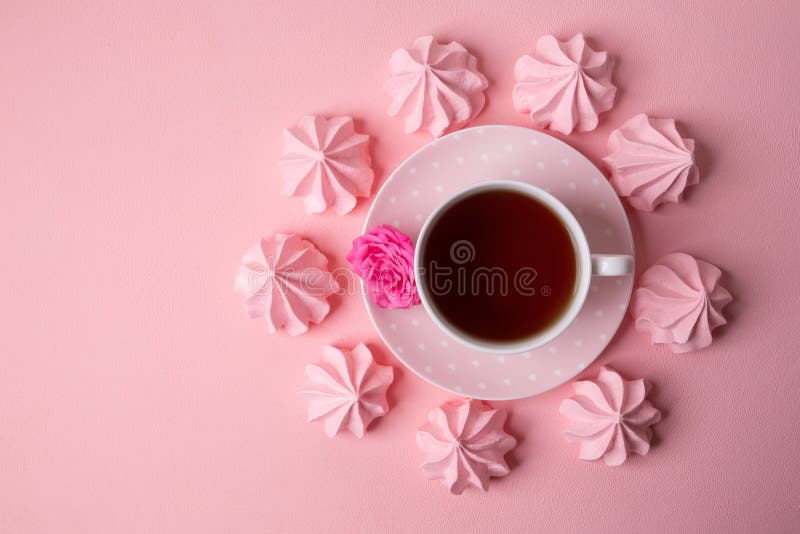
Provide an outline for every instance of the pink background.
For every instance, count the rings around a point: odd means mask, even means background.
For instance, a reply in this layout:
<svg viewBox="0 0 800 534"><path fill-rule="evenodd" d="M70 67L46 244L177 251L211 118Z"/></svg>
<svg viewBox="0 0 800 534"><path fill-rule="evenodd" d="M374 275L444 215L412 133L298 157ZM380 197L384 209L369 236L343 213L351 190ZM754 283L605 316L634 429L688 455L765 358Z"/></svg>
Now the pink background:
<svg viewBox="0 0 800 534"><path fill-rule="evenodd" d="M266 3L127 2L116 4L4 2L0 6L0 148L3 316L0 382L0 533L203 533L497 531L788 531L800 524L800 466L797 449L800 366L798 358L798 106L798 9L794 2L590 2L406 2ZM666 412L654 451L617 469L579 461L561 434L564 423L556 410L568 386L525 400L498 404L512 410L509 429L519 439L510 476L492 483L489 494L472 491L456 498L422 476L413 434L429 409L449 397L401 368L390 396L394 409L362 439L325 437L319 424L304 423L305 402L294 395L304 384L303 364L318 359L321 345L369 342L381 361L395 363L377 339L358 295L337 299L331 317L304 337L268 336L262 323L246 319L232 285L239 257L260 235L290 230L310 237L340 266L369 206L368 201L346 216L304 216L299 200L278 198L281 128L308 112L353 114L360 129L370 134L378 183L427 137L403 135L401 121L384 116L388 100L380 91L391 51L426 33L460 41L476 54L490 82L487 107L473 124L527 122L511 108L512 66L543 32L568 36L579 30L617 57L618 103L595 132L571 136L569 142L597 161L609 131L637 112L679 118L685 135L698 139L702 181L683 203L651 214L631 213L641 266L675 249L692 253L723 267L736 301L725 310L730 320L710 349L682 356L648 345L627 320L601 361L656 383L653 401Z"/></svg>

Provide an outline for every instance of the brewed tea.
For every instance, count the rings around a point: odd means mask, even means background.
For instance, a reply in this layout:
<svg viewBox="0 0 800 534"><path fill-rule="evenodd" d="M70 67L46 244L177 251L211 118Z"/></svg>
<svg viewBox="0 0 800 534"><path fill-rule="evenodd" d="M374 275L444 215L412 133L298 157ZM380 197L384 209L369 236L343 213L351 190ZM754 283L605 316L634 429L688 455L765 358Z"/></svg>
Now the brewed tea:
<svg viewBox="0 0 800 534"><path fill-rule="evenodd" d="M468 335L490 341L514 341L534 336L548 329L566 312L575 293L578 266L575 248L570 232L560 218L551 209L530 196L511 191L495 190L475 193L460 200L445 210L433 222L421 257L425 281L433 306L452 326Z"/></svg>

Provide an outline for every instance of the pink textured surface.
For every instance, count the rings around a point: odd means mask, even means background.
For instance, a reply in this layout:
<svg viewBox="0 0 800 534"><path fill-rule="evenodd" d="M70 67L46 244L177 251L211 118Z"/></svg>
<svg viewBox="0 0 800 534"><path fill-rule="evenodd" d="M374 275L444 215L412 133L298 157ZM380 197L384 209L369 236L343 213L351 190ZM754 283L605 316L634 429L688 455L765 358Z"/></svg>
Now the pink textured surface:
<svg viewBox="0 0 800 534"><path fill-rule="evenodd" d="M6 2L0 8L0 170L2 178L3 318L0 383L0 533L267 532L484 531L788 531L800 523L800 469L796 449L800 379L797 264L798 68L797 3L785 1L732 6L730 2L500 2L440 1L429 5L368 2L320 4L137 2L115 4ZM608 133L637 112L679 119L682 134L697 140L702 179L682 204L664 206L653 214L631 213L640 269L670 251L682 250L721 266L735 301L724 310L730 322L706 351L681 355L647 344L628 319L604 355L583 376L594 376L600 362L655 383L651 401L665 412L652 451L617 468L577 461L557 408L569 385L531 399L497 404L512 411L507 429L520 441L511 456L512 474L493 481L489 494L471 491L455 498L423 476L414 434L429 410L449 397L401 368L389 394L392 410L362 438L326 438L319 425L305 424L306 403L294 394L304 385L304 365L316 360L324 343L350 347L365 339L381 363L393 362L373 331L359 295L337 298L329 317L303 337L268 336L263 322L247 320L231 284L241 255L258 237L280 231L309 235L336 266L344 265L350 239L359 233L369 203L362 200L348 216L304 216L301 201L279 197L281 130L306 113L353 114L357 129L370 135L377 184L428 136L402 134L402 121L385 116L388 99L381 93L391 51L426 33L461 42L476 55L490 83L486 107L474 123L526 123L512 108L513 64L545 32L567 37L580 30L619 60L613 80L621 88L615 108L602 116L598 131L571 136L569 142L599 162Z"/></svg>

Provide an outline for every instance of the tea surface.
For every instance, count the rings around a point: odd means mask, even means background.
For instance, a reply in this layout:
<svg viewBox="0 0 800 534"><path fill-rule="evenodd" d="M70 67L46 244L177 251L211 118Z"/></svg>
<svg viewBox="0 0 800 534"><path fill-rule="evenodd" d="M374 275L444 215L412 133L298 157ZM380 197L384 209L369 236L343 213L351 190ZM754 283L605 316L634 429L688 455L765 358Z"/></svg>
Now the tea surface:
<svg viewBox="0 0 800 534"><path fill-rule="evenodd" d="M511 341L533 336L547 329L559 319L567 309L575 291L577 270L576 253L570 233L559 217L546 206L527 196L509 191L487 191L474 194L461 200L444 211L434 222L421 257L425 272L424 276L434 307L456 328L472 336L491 341Z"/></svg>

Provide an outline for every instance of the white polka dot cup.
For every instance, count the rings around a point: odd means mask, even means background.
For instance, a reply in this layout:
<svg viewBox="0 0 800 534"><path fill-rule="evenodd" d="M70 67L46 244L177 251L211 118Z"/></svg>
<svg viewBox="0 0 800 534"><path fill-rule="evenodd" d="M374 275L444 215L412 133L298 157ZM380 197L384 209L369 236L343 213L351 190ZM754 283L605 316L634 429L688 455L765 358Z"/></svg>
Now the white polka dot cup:
<svg viewBox="0 0 800 534"><path fill-rule="evenodd" d="M417 241L415 255L415 280L424 307L433 321L442 331L461 344L472 349L493 354L519 354L542 346L555 339L569 327L582 310L588 294L592 276L627 276L632 274L634 257L624 254L593 254L590 250L584 229L569 209L553 195L537 187L523 182L506 180L493 180L482 182L466 187L449 198L432 211L422 226ZM429 238L441 222L443 214L466 199L489 192L507 192L526 197L545 207L567 231L575 261L575 277L565 305L550 319L545 327L511 339L488 339L457 325L437 304L436 293L439 289L432 287L431 277L426 275L427 266L422 256L427 247ZM467 250L469 243L464 242L464 250L460 250L455 241L449 251L451 255L474 252ZM491 231L492 220L481 222ZM461 263L462 259L452 256L455 263ZM540 254L547 254L549 250L536 250ZM490 290L488 284L480 290Z"/></svg>

